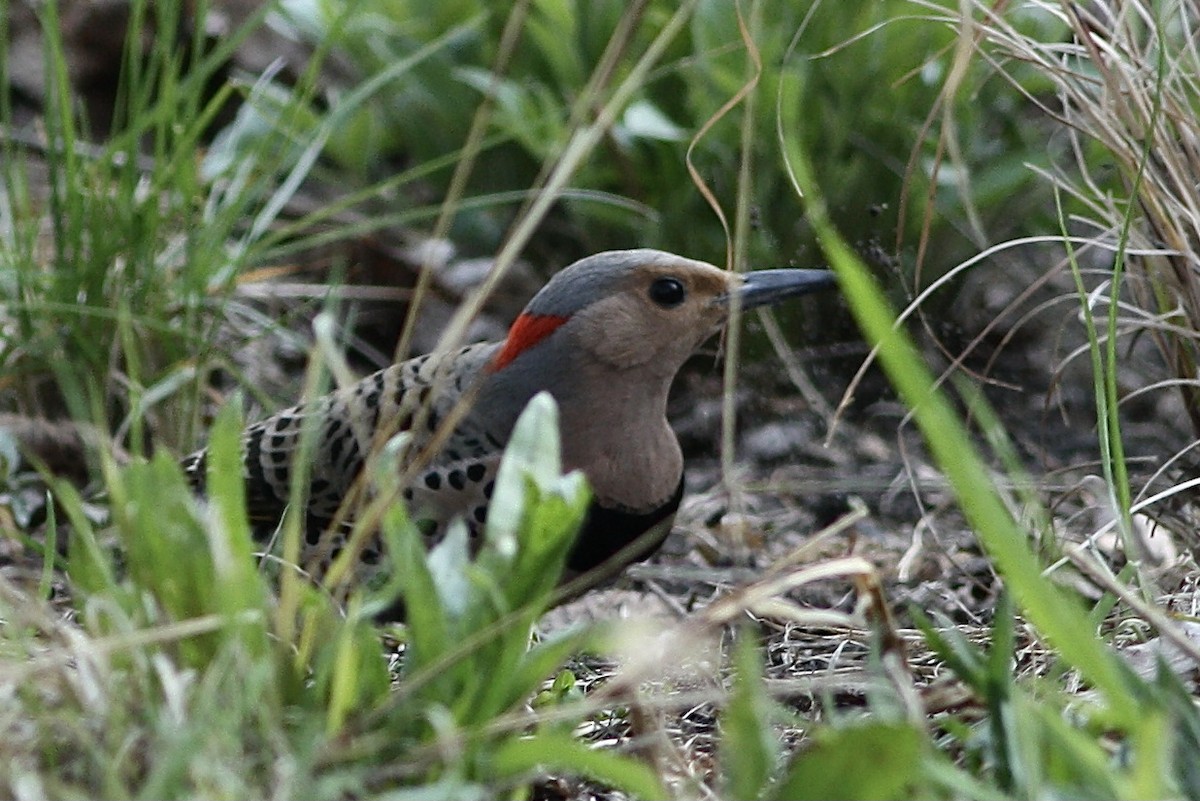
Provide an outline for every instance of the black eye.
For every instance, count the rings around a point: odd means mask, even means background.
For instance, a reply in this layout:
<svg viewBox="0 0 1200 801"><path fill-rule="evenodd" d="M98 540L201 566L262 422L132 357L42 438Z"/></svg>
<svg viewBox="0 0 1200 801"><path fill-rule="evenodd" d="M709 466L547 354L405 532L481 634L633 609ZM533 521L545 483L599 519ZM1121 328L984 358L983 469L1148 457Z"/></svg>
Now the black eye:
<svg viewBox="0 0 1200 801"><path fill-rule="evenodd" d="M663 308L672 308L682 303L686 295L686 291L682 282L675 278L666 277L657 279L650 285L649 294L652 301Z"/></svg>

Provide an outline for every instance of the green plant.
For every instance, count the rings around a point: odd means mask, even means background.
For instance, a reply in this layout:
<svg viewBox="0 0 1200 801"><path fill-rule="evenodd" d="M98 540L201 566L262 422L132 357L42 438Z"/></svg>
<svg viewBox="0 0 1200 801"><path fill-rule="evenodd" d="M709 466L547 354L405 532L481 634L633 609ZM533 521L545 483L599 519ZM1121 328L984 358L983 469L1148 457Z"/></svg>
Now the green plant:
<svg viewBox="0 0 1200 801"><path fill-rule="evenodd" d="M904 0L860 5L818 2L772 5L771 21L743 40L736 6L719 2L697 2L658 67L616 113L592 159L581 163L553 216L557 260L634 242L719 258L727 235L693 182L687 159L723 205L730 206L738 188L739 153L760 166L749 189L756 220L748 244L752 264L813 260L814 241L782 173L766 167L779 161L770 132L773 108L759 104L747 142L736 124L714 118L748 80L747 45L764 68L751 77L771 97L787 74L801 75L812 88L804 107L806 144L821 156L817 169L825 185L837 188L832 213L854 241L901 256L907 270L929 257L932 277L1013 220L1007 203L1033 183L1026 161L1045 162L1037 133L1014 123L1027 87L980 81L970 97L944 85L954 68L955 11ZM445 199L455 241L474 250L494 251L545 171L582 123L590 119L672 16L673 5L656 1L631 7L624 3L534 2L515 4L504 17L487 3L330 1L288 7L298 32L349 57L372 87L369 96L350 91L329 98L330 111L311 113L339 119L325 146L330 156L360 176L364 186L392 171L392 162L443 166L422 176ZM446 158L467 160L465 185ZM482 120L484 139L473 145L469 135ZM784 58L795 38L804 57ZM1014 80L1032 82L1039 76L1014 72Z"/></svg>
<svg viewBox="0 0 1200 801"><path fill-rule="evenodd" d="M22 405L55 415L68 409L77 420L92 419L132 435L138 448L146 424L168 444L193 441L196 399L219 355L212 346L222 298L237 278L241 257L230 246L254 193L226 197L223 204L210 204L194 151L230 94L227 86L211 95L204 90L250 27L211 47L202 36L183 34L184 3L133 3L130 23L135 31L152 24L160 31L144 51L140 35L128 38L110 138L102 145L89 144L70 86L56 3L37 7L43 38L48 94L44 101L44 137L32 153L13 135L3 139L3 234L0 238L0 291L4 298L7 332L0 342L0 382ZM0 104L1 122L11 131L11 104ZM35 164L45 164L46 193L37 184Z"/></svg>

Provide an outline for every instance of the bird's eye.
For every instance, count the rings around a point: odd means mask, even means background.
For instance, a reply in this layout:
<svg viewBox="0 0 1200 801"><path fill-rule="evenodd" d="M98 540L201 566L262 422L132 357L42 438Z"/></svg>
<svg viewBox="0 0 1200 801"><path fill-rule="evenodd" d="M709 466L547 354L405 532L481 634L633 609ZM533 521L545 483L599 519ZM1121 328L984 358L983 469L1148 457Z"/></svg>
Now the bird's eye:
<svg viewBox="0 0 1200 801"><path fill-rule="evenodd" d="M657 279L650 285L649 294L652 301L663 308L672 308L681 304L685 299L686 291L683 283L676 278L666 277Z"/></svg>

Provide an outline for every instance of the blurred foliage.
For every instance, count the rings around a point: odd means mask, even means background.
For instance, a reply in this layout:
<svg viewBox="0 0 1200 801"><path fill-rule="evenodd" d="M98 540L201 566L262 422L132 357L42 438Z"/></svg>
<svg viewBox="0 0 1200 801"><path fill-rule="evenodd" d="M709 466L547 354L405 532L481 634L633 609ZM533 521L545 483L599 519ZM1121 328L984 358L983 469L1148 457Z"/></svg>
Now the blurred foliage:
<svg viewBox="0 0 1200 801"><path fill-rule="evenodd" d="M813 237L784 171L776 134L777 105L803 103L804 145L817 156L817 170L839 226L852 241L911 264L922 228L929 225L928 270L937 275L995 234L1010 234L1019 223L1013 207L1028 211L1033 178L1025 163L1045 161L1045 136L1022 115L1024 100L1012 85L985 79L989 66L972 61L961 89L938 106L960 33L950 20L959 8L900 0L866 3L816 2L767 3L755 43L763 65L754 109L751 184L752 232L748 250L753 265L816 261ZM559 153L573 125L573 112L616 31L630 24L630 40L616 51L615 73L626 72L676 6L663 0L634 5L614 0L532 0L504 75L493 77L506 17L518 8L471 0L298 0L284 4L298 30L348 59L366 80L442 41L352 112L331 138L327 154L365 178L381 178L400 164L423 164L461 149L485 93L496 102L489 133L499 137L470 177L469 192L484 195L529 189L542 166ZM719 260L725 251L725 234L688 174L684 158L688 143L753 74L733 2L703 0L655 73L624 110L599 151L575 177L574 187L637 201L635 206L576 199L564 201L548 229L570 256L637 243ZM693 163L729 215L739 189L740 111L716 123L696 144ZM454 239L471 250L494 251L518 204L499 201L493 206L461 212ZM803 77L804 94L777 97L782 79L789 74ZM444 194L450 168L428 178ZM951 153L939 155L939 136L953 136ZM896 223L906 187L907 203L903 223ZM1030 16L1030 25L1052 25L1047 17Z"/></svg>

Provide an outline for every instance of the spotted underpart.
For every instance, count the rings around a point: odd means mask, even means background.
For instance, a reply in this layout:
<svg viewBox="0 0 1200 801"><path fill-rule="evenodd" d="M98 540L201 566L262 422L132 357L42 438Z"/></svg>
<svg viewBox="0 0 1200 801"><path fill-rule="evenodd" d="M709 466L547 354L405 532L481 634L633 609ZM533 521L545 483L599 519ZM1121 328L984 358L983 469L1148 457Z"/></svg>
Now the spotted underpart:
<svg viewBox="0 0 1200 801"><path fill-rule="evenodd" d="M427 355L385 369L311 404L291 407L248 427L242 437L243 465L248 513L261 540L271 537L288 503L293 470L306 427L313 427L313 451L301 565L317 574L325 571L346 545L346 526L332 526L346 497L352 497L367 456L388 437L404 431L412 436L408 454L418 454L426 447L467 387L462 376L477 372L491 357L496 345L483 344L464 347L445 362L459 367L453 374L441 375ZM501 452L501 442L467 422L450 432L439 452L403 491L407 505L430 546L441 540L452 517L463 517L474 540L479 539ZM184 460L184 469L195 490L204 491L207 450L199 450ZM383 559L382 546L377 536L359 551L360 575L371 575Z"/></svg>

